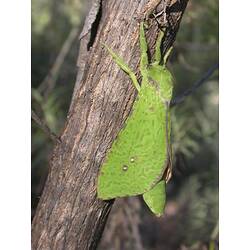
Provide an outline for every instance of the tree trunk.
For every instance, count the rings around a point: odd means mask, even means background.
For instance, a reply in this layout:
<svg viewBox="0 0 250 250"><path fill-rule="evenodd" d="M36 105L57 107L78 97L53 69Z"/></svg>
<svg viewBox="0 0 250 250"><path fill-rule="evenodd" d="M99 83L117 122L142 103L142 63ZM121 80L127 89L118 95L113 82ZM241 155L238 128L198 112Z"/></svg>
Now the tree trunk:
<svg viewBox="0 0 250 250"><path fill-rule="evenodd" d="M115 51L138 73L139 53L139 22L153 5L156 0L125 0L121 1L113 0L103 0L98 16L89 33L81 39L78 64L79 68L74 92L65 127L60 137L61 142L55 145L50 162L50 169L43 193L38 205L36 213L32 223L32 249L95 249L102 234L106 220L112 205L112 201L108 202L97 199L96 192L96 182L99 168L102 164L107 150L111 145L122 126L130 111L136 96L136 92L127 75L118 68L101 44L106 44ZM178 8L172 14L173 20L178 26L188 0L174 1ZM147 34L149 47L151 51L154 46L158 31L156 22L152 22Z"/></svg>

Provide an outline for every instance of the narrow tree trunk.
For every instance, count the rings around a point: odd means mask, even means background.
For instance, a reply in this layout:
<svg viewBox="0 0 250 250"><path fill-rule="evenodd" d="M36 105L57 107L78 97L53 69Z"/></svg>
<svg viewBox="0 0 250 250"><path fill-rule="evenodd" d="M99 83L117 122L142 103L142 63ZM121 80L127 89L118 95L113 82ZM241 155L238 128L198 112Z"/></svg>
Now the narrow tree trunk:
<svg viewBox="0 0 250 250"><path fill-rule="evenodd" d="M136 92L127 75L118 68L101 44L106 44L119 54L134 70L138 71L139 55L139 46L138 42L139 34L139 22L154 0L118 0L102 0L98 30L96 24L92 27L97 30L93 41L93 32L89 36L91 43L87 43L85 37L81 41L78 64L79 70L71 105L66 124L61 136L61 142L55 146L50 163L50 172L32 224L32 249L95 249L102 233L113 202L105 202L96 198L96 182L99 169L104 159L106 151L111 145L129 113L136 96ZM174 1L173 5L179 3L179 8L173 12L173 20L178 25L188 0ZM147 33L149 48L153 49L157 33L157 27L154 22Z"/></svg>

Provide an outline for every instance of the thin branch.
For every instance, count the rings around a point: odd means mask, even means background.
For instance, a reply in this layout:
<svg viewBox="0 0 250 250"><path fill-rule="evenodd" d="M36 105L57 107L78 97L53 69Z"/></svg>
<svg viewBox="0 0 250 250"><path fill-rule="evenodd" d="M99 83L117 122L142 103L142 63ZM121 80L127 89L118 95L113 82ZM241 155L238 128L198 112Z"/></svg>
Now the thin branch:
<svg viewBox="0 0 250 250"><path fill-rule="evenodd" d="M193 84L193 86L185 91L179 96L178 96L171 101L171 107L172 107L178 104L183 102L185 99L187 97L197 90L195 89L197 89L208 80L213 73L219 68L219 63L217 63L211 67L200 79Z"/></svg>
<svg viewBox="0 0 250 250"><path fill-rule="evenodd" d="M218 220L213 230L210 238L212 239L210 240L216 240L217 236L218 238L219 232L219 222Z"/></svg>
<svg viewBox="0 0 250 250"><path fill-rule="evenodd" d="M45 133L54 143L59 143L61 142L58 136L51 131L50 129L43 120L40 119L36 113L32 110L31 111L31 117L36 123Z"/></svg>
<svg viewBox="0 0 250 250"><path fill-rule="evenodd" d="M44 96L46 100L48 96L55 86L56 82L58 78L59 72L63 63L65 59L65 58L69 52L71 47L79 32L79 27L73 27L63 45L51 69L47 76L43 80L38 88L39 91L44 93Z"/></svg>

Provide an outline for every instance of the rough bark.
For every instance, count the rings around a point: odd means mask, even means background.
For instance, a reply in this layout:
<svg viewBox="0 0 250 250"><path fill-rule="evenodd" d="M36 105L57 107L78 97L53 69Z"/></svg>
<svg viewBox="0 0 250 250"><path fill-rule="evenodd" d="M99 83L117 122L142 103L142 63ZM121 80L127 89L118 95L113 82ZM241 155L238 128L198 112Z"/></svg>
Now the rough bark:
<svg viewBox="0 0 250 250"><path fill-rule="evenodd" d="M156 1L137 0L125 0L121 1L113 0L103 0L99 25L91 49L87 48L86 39L81 40L78 63L79 69L76 85L66 123L60 138L61 142L55 145L50 162L50 170L32 225L32 249L95 249L102 234L113 201L105 202L96 198L96 182L99 169L104 159L106 151L111 145L122 126L130 111L136 96L136 92L127 75L118 68L101 44L106 44L121 55L131 68L138 72L139 54L138 38L139 34L139 21L143 16L142 14L149 3ZM157 25L153 24L147 33L149 48L153 49L157 33ZM179 10L173 14L174 22L179 23L188 0L181 1Z"/></svg>

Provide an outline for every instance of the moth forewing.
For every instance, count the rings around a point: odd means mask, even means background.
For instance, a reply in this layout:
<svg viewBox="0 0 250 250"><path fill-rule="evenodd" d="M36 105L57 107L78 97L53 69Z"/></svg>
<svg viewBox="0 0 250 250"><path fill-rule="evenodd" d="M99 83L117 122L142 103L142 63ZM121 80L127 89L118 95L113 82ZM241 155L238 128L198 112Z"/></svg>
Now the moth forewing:
<svg viewBox="0 0 250 250"><path fill-rule="evenodd" d="M165 170L168 155L167 154L166 110L166 106L162 101L159 95L156 95L156 91L154 87L150 86L142 86L139 94L134 104L131 114L125 123L124 128L120 131L111 148L108 152L105 160L102 166L98 179L98 198L107 199L142 194L148 191L158 183L161 179Z"/></svg>

